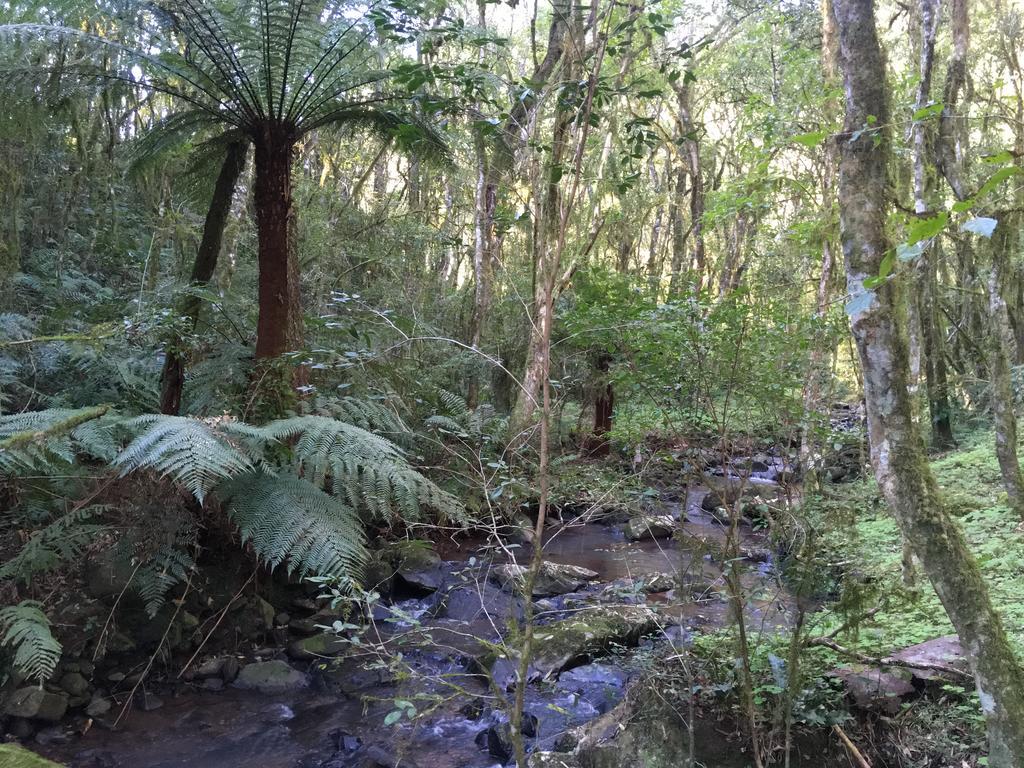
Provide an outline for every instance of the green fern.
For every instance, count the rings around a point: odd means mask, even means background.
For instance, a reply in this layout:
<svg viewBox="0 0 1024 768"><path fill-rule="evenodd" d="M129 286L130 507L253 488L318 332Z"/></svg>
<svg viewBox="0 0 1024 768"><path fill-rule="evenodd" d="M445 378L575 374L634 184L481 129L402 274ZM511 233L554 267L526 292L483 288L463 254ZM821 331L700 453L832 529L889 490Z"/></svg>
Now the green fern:
<svg viewBox="0 0 1024 768"><path fill-rule="evenodd" d="M223 419L202 420L193 418L152 414L139 417L128 422L129 427L146 426L145 431L133 440L115 459L114 464L120 467L122 476L140 469L150 469L171 478L192 493L200 503L219 482L255 468L252 458L244 453L246 442L241 438L255 434L243 425L235 425Z"/></svg>
<svg viewBox="0 0 1024 768"><path fill-rule="evenodd" d="M0 474L16 475L28 472L39 472L74 464L79 452L92 453L99 443L95 427L87 428L87 424L108 414L109 406L96 406L82 409L63 409L59 408L28 412L0 417Z"/></svg>
<svg viewBox="0 0 1024 768"><path fill-rule="evenodd" d="M238 527L245 542L250 543L260 559L273 569L287 560L289 572L337 576L350 581L358 574L367 556L362 524L353 509L302 478L270 475L264 472L255 472L234 479L221 487L217 493L225 502L230 518Z"/></svg>
<svg viewBox="0 0 1024 768"><path fill-rule="evenodd" d="M422 519L422 508L432 509L445 519L461 520L465 515L461 503L413 468L400 448L387 439L351 424L321 416L304 416L272 422L264 428L265 434L281 440L295 439L294 453L300 472L317 486L328 485L336 496L344 497L354 509L366 509L374 517L390 522L400 517L410 520Z"/></svg>
<svg viewBox="0 0 1024 768"><path fill-rule="evenodd" d="M66 514L47 526L31 534L18 553L0 566L0 579L16 579L29 583L35 575L53 570L61 564L77 558L99 533L107 529L103 526L86 522L107 509L103 506L93 505Z"/></svg>
<svg viewBox="0 0 1024 768"><path fill-rule="evenodd" d="M171 546L165 546L151 556L147 562L138 569L133 580L133 588L144 599L146 612L152 619L166 602L167 595L177 584L184 583L196 566L192 557L186 552Z"/></svg>
<svg viewBox="0 0 1024 768"><path fill-rule="evenodd" d="M14 653L13 666L27 677L36 679L41 683L53 675L61 656L62 646L53 636L50 623L42 608L42 604L35 601L23 601L22 603L0 609L0 631L2 635L1 644L12 649Z"/></svg>

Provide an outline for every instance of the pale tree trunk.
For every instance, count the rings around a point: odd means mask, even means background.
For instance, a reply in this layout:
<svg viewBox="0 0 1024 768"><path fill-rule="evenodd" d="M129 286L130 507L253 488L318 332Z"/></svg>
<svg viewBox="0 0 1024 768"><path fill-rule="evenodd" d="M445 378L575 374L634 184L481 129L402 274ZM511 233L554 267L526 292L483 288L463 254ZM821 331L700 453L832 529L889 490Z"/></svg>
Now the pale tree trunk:
<svg viewBox="0 0 1024 768"><path fill-rule="evenodd" d="M914 274L916 283L911 302L912 318L917 321L910 326L919 332L918 355L924 366L932 446L940 451L955 447L955 440L952 432L944 351L936 313L936 301L935 260L937 243L932 243L918 258ZM915 102L915 110L920 110L929 104L934 63L935 43L940 13L939 0L920 0L921 34L919 57L919 79ZM928 161L926 120L915 120L911 127L912 140L914 209L917 215L925 217L931 213L930 198L933 186Z"/></svg>
<svg viewBox="0 0 1024 768"><path fill-rule="evenodd" d="M961 531L945 509L925 457L925 445L913 417L907 386L907 342L901 331L897 280L888 281L873 292L864 287L864 280L878 274L883 257L892 250L886 234L889 144L884 126L889 125L885 69L876 33L873 0L834 0L846 97L845 134L839 137L840 157L839 191L841 236L851 302L848 307L863 374L872 459L877 481L904 535L924 569L955 628L973 672L988 729L990 751L989 764L992 768L1022 768L1024 764L1024 679L981 574ZM881 129L865 130L870 114ZM864 131L855 141L854 131Z"/></svg>
<svg viewBox="0 0 1024 768"><path fill-rule="evenodd" d="M690 182L689 208L690 220L689 231L693 238L693 251L687 267L693 271L695 295L699 295L703 288L706 266L705 242L703 228L703 219L705 204L705 194L700 154L700 145L692 118L691 103L692 92L691 83L683 77L673 85L676 95L677 119ZM677 294L681 285L680 281L683 264L682 244L679 251L673 250L673 272L669 292L671 296ZM677 194L681 195L685 184L681 177L677 182ZM681 239L685 240L681 225L681 210L677 215ZM676 205L681 207L681 200L677 200Z"/></svg>

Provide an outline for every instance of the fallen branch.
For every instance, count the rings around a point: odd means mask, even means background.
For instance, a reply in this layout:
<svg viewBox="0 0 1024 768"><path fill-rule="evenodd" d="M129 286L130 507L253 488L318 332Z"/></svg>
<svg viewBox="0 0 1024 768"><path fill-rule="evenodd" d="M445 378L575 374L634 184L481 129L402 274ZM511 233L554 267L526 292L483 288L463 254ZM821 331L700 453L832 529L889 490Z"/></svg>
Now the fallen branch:
<svg viewBox="0 0 1024 768"><path fill-rule="evenodd" d="M850 739L842 728L838 724L834 724L833 729L837 734L843 744L849 752L860 768L871 768L870 764L856 746Z"/></svg>

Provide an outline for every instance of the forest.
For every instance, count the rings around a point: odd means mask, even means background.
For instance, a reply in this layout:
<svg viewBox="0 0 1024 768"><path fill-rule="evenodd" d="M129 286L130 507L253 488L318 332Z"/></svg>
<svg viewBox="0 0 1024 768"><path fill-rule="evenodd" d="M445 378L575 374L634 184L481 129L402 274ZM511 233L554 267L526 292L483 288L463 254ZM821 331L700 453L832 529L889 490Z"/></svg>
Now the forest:
<svg viewBox="0 0 1024 768"><path fill-rule="evenodd" d="M0 0L0 768L769 768L1024 768L1024 486L1017 421L1024 407L1024 0L180 0Z"/></svg>

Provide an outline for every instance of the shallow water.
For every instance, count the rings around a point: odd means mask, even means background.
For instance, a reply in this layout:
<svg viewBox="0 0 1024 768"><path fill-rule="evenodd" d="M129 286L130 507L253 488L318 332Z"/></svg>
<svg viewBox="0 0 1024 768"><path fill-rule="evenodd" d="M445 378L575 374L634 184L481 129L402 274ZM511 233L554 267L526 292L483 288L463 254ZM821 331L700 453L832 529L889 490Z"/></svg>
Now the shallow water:
<svg viewBox="0 0 1024 768"><path fill-rule="evenodd" d="M448 566L453 578L461 580L461 600L479 601L479 611L459 609L459 618L444 618L455 609L439 608L435 597L404 601L402 610L419 621L377 623L388 652L402 651L406 673L397 680L361 669L372 653L345 662L337 671L320 662L309 664L311 687L294 693L272 696L232 689L214 693L186 687L160 693L165 705L155 711L133 711L115 732L95 726L68 744L37 749L76 768L342 768L374 764L360 762L372 756L384 765L429 768L484 768L500 762L476 745L475 736L504 719L503 711L472 665L483 640L498 640L514 603L486 581L488 562L478 542L468 542L457 555L462 559ZM646 602L660 613L666 626L679 625L667 635L679 643L704 626L721 626L730 620L720 553L726 535L722 525L700 510L700 489L694 489L681 504L663 504L658 512L684 518L683 537L629 542L616 527L590 523L564 525L546 537L545 552L550 561L585 567L599 573L595 583L574 594L539 602L541 622L554 620L582 607L617 600ZM549 748L561 732L593 719L617 704L638 668L628 653L605 665L601 659L575 673L563 673L557 682L530 685L525 709L538 719L533 747ZM793 601L776 583L770 562L744 562L741 580L749 596L744 611L752 632L771 631L788 623ZM608 585L665 573L683 575L687 595L608 592ZM412 701L429 714L388 727L382 725L396 698ZM744 526L741 531L741 546L764 549L764 539ZM721 738L706 746L710 756L724 747ZM743 761L709 760L708 765L744 765Z"/></svg>

